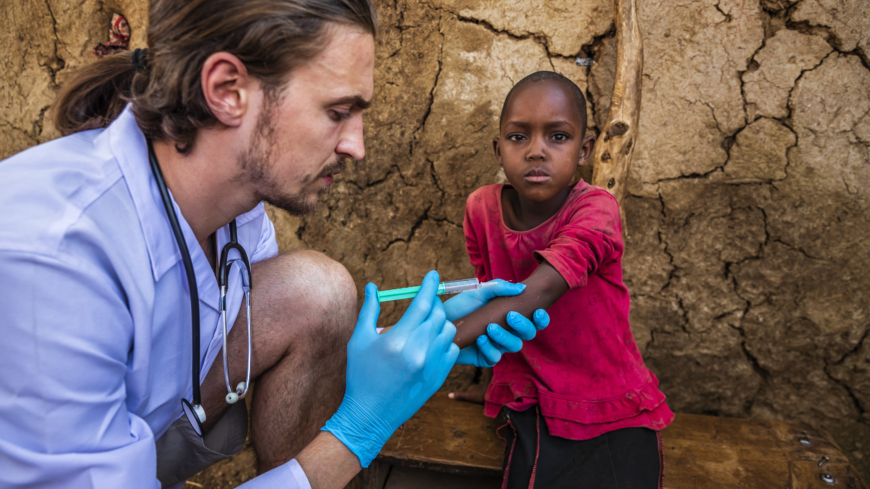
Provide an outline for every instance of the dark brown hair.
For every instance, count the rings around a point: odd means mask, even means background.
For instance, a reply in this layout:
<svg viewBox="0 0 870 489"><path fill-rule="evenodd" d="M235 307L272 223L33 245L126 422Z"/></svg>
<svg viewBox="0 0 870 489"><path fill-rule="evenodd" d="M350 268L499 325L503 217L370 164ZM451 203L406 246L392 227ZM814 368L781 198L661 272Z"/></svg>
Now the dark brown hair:
<svg viewBox="0 0 870 489"><path fill-rule="evenodd" d="M131 61L131 51L111 55L80 68L62 88L55 109L55 124L63 135L90 129L105 127L118 116L128 102L132 104L137 123L147 138L158 140L173 140L179 152L190 152L198 129L212 126L216 121L206 102L201 89L200 74L205 61L214 52L229 52L245 63L247 71L262 82L267 100L274 100L291 70L316 56L328 42L328 24L333 23L357 26L375 36L377 27L376 11L369 0L152 0L149 14L147 68L137 72Z"/></svg>

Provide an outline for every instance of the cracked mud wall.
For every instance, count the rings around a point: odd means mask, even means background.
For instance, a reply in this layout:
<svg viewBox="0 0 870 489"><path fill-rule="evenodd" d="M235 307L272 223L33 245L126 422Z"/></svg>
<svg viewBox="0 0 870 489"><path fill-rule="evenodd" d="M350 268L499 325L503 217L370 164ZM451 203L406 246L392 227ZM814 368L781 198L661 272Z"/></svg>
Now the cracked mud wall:
<svg viewBox="0 0 870 489"><path fill-rule="evenodd" d="M56 138L59 134L47 118L58 86L75 67L93 61L92 49L99 43L108 41L109 26L113 12L122 12L134 27L131 38L131 48L145 47L145 27L147 20L147 3L140 0L73 1L65 0L0 0L0 13L7 27L0 31L0 52L3 66L0 72L0 158L5 158L31 146Z"/></svg>
<svg viewBox="0 0 870 489"><path fill-rule="evenodd" d="M809 422L830 429L866 479L870 480L870 229L868 221L870 167L870 6L868 0L648 0L638 3L645 54L640 132L624 206L627 223L625 277L632 294L632 327L647 364L656 372L672 406L676 411ZM323 251L349 268L360 288L370 280L385 288L417 284L427 270L437 269L446 280L471 276L461 228L465 196L480 186L504 180L490 151L501 102L513 83L532 71L550 69L572 78L588 94L591 130L605 122L613 80L615 41L609 0L425 0L378 1L382 30L378 40L374 105L366 117L367 158L342 174L315 213L300 220L271 210L282 249L305 246ZM76 66L90 61L93 45L105 41L112 11L127 15L133 30L132 47L142 47L147 6L140 0L70 2L66 0L0 0L11 27L1 33L5 64L0 85L0 157L57 136L44 118L58 84ZM385 325L398 319L402 308L386 303L381 316ZM474 370L458 369L449 386L468 384ZM596 59L591 67L576 66L576 56Z"/></svg>

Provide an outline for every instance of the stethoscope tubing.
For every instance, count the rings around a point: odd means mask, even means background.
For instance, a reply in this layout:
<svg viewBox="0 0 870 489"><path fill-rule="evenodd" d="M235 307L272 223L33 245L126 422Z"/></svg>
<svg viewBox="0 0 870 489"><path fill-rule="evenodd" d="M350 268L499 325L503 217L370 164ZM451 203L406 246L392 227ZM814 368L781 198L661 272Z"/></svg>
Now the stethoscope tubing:
<svg viewBox="0 0 870 489"><path fill-rule="evenodd" d="M223 363L227 394L226 401L232 404L245 397L250 386L252 359L251 298L251 268L247 254L238 241L236 220L229 224L230 239L221 252L218 279L221 294L220 305L223 328ZM183 398L182 405L190 420L198 434L202 435L202 424L205 420L205 412L201 405L200 380L200 317L198 289L190 253L185 240L166 185L165 180L154 152L152 142L148 140L149 163L154 176L177 244L181 253L190 295L192 327L192 406ZM227 262L229 252L235 248L244 264L242 283L246 305L247 333L247 359L246 380L233 391L230 385L228 366L228 349L227 339L228 333L226 307L226 295L229 279L228 275L231 267Z"/></svg>
<svg viewBox="0 0 870 489"><path fill-rule="evenodd" d="M151 140L147 140L150 166L155 177L168 218L175 237L176 243L180 250L188 284L190 298L192 325L192 383L193 395L192 400L194 406L201 406L201 398L199 381L200 377L200 315L197 283L191 257L185 240L166 185L165 180L154 152Z"/></svg>
<svg viewBox="0 0 870 489"><path fill-rule="evenodd" d="M223 328L223 361L225 382L228 394L226 399L228 403L233 404L240 398L244 398L250 386L250 382L252 355L251 300L251 268L247 254L242 246L238 242L236 224L234 220L230 225L230 240L222 249L218 274L221 297L220 305ZM242 271L242 285L245 297L247 321L247 358L246 379L244 383L236 387L234 396L234 391L230 385L228 359L228 346L227 342L228 330L226 308L226 294L229 281L229 273L232 262L228 262L228 254L233 248L237 251L245 267Z"/></svg>

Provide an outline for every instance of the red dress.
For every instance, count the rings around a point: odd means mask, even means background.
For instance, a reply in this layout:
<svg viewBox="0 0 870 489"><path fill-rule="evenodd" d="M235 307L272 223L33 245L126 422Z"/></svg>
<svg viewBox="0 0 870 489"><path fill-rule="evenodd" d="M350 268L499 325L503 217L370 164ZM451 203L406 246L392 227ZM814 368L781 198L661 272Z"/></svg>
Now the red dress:
<svg viewBox="0 0 870 489"><path fill-rule="evenodd" d="M502 214L501 195L503 185L490 185L477 190L468 197L464 226L467 248L477 278L483 282L498 278L513 282L524 281L535 271L542 259L554 267L568 283L569 289L548 311L552 322L531 341L525 342L520 352L505 354L494 368L493 379L486 393L485 415L496 417L503 405L519 412L538 404L551 434L568 439L586 440L620 428L643 427L658 430L665 428L674 417L658 387L658 378L645 366L629 325L629 293L623 282L621 261L623 253L622 229L618 204L608 192L581 181L573 187L560 210L544 223L529 231L515 231L507 228Z"/></svg>

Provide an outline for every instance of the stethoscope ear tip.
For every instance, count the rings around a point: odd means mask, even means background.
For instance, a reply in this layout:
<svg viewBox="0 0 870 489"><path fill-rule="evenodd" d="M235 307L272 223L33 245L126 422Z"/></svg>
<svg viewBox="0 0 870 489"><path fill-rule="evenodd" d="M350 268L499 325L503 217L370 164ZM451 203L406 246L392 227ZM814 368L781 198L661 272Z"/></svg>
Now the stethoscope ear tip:
<svg viewBox="0 0 870 489"><path fill-rule="evenodd" d="M232 392L227 394L225 399L228 404L233 404L235 403L246 394L246 382L240 382L236 388L236 392Z"/></svg>

